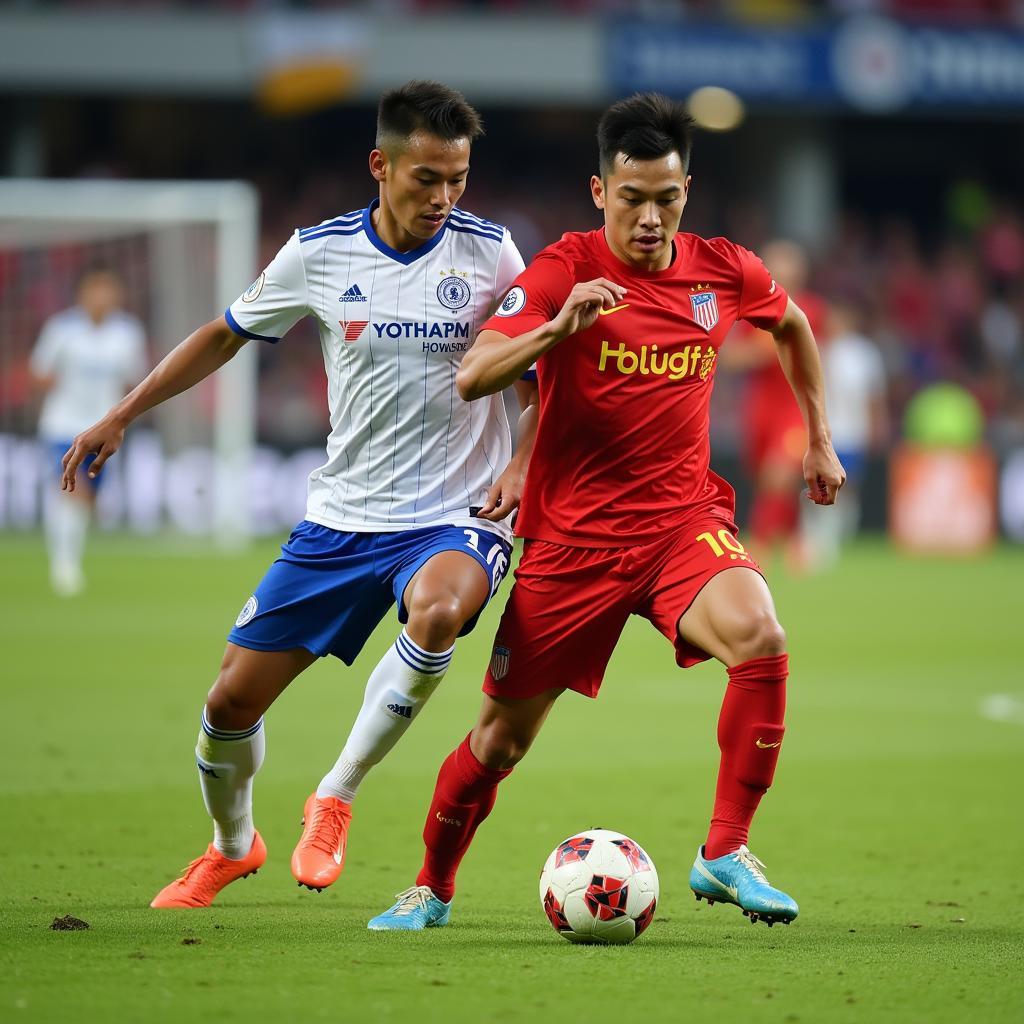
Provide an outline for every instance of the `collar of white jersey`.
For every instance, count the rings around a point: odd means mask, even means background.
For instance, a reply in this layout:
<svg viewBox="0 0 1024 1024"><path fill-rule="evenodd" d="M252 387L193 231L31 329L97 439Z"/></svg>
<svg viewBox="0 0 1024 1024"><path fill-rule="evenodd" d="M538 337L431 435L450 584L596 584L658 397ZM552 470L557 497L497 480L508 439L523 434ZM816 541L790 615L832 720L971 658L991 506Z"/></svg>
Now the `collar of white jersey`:
<svg viewBox="0 0 1024 1024"><path fill-rule="evenodd" d="M380 238L373 226L372 219L372 212L379 207L379 198L374 198L368 206L363 211L362 223L365 234L371 244L386 256L404 265L408 265L428 254L440 243L447 230L448 222L447 217L439 231L430 239L422 245L407 252L401 252L392 248Z"/></svg>

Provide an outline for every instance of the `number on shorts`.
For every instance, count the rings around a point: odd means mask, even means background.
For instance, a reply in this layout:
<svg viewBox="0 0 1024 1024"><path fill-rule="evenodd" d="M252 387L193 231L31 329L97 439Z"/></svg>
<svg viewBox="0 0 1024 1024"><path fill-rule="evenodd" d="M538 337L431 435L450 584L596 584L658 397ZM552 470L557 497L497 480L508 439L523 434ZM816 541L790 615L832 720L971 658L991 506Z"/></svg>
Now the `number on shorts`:
<svg viewBox="0 0 1024 1024"><path fill-rule="evenodd" d="M491 566L492 580L491 597L495 593L507 570L509 563L505 550L505 545L496 542L490 549L485 557L486 563ZM468 539L466 543L476 554L484 556L479 546L480 536L478 531L466 529L464 531Z"/></svg>
<svg viewBox="0 0 1024 1024"><path fill-rule="evenodd" d="M725 529L720 529L717 534L717 539L709 531L696 536L696 541L705 541L709 546L716 557L722 558L728 553L731 560L751 561L750 557L741 543Z"/></svg>

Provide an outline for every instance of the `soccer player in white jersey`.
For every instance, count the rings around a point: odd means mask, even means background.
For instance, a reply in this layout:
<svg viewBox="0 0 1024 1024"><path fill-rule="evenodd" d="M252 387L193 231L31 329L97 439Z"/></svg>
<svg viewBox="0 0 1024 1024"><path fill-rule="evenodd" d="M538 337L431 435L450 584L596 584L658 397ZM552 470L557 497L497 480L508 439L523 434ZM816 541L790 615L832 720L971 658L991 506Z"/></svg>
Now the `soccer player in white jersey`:
<svg viewBox="0 0 1024 1024"><path fill-rule="evenodd" d="M93 266L81 274L76 293L76 305L52 316L45 322L29 363L36 386L45 393L39 423L39 435L46 456L59 472L62 458L73 437L118 401L146 369L145 333L139 320L121 309L124 299L121 279L107 267ZM52 587L61 596L74 596L84 588L83 559L86 537L100 479L84 477L85 485L73 493L48 494L43 508Z"/></svg>
<svg viewBox="0 0 1024 1024"><path fill-rule="evenodd" d="M500 396L487 403L463 403L455 389L455 375L465 350L524 264L506 229L455 207L466 185L471 143L482 131L479 116L459 94L437 83L413 82L381 97L376 145L368 161L380 194L367 207L295 233L254 283L219 317L187 338L123 401L77 438L65 458L64 487L73 490L75 469L89 453L97 454L90 475L121 445L126 425L147 409L195 384L230 359L248 339L275 343L303 316L312 315L318 324L328 378L331 427L325 464L310 476L307 512L236 619L216 681L206 700L196 753L205 804L214 824L214 838L204 854L154 898L153 907L207 907L225 885L263 865L267 850L252 820L252 780L264 758L263 714L293 679L319 657L331 653L350 665L393 602L406 627L370 675L362 707L337 762L306 801L303 833L291 861L298 882L319 890L335 881L342 868L353 799L364 776L397 742L445 675L457 637L469 631L508 569L512 536L504 520L518 504L536 425L536 386L521 382L520 446L512 457L509 426Z"/></svg>

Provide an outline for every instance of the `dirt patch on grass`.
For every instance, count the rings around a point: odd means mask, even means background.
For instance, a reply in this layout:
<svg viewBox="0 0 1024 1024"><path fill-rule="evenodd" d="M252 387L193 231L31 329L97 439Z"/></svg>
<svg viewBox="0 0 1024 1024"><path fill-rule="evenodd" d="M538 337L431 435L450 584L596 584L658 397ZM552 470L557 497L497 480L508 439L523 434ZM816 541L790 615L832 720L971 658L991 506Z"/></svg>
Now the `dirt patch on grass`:
<svg viewBox="0 0 1024 1024"><path fill-rule="evenodd" d="M50 929L56 931L71 931L88 930L91 926L85 921L69 914L62 917L55 917L50 925Z"/></svg>

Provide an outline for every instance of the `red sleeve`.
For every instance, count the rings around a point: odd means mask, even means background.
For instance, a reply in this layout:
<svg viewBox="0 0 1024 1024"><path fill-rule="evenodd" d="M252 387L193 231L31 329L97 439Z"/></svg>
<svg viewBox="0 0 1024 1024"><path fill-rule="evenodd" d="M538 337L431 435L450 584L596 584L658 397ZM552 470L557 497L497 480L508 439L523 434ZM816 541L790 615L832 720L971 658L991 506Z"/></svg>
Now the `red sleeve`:
<svg viewBox="0 0 1024 1024"><path fill-rule="evenodd" d="M774 280L759 257L741 246L735 244L735 250L739 260L742 277L739 317L756 327L767 330L776 326L784 316L788 302L788 296L784 289Z"/></svg>
<svg viewBox="0 0 1024 1024"><path fill-rule="evenodd" d="M561 255L542 251L530 265L519 275L491 318L482 325L481 330L493 330L509 337L517 337L535 329L555 316L561 309L575 282L571 264Z"/></svg>

